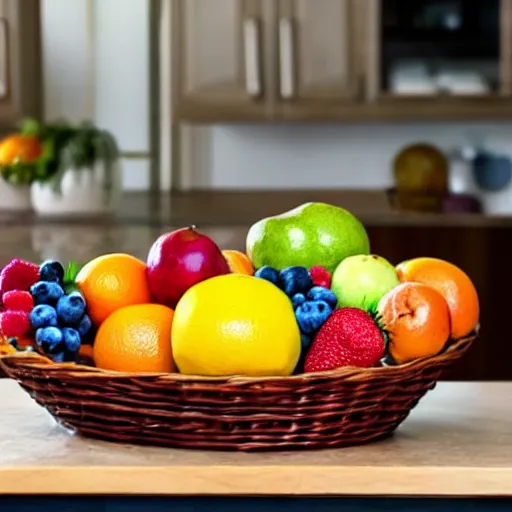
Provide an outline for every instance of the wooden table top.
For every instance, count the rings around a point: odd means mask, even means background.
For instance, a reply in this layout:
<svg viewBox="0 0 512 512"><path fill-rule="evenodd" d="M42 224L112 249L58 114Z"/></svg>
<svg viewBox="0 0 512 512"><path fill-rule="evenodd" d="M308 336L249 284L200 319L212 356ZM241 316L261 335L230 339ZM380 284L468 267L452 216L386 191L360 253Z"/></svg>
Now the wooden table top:
<svg viewBox="0 0 512 512"><path fill-rule="evenodd" d="M177 450L108 443L79 437L64 430L14 382L6 379L0 382L0 494L189 495L261 495L458 496L512 496L512 383L441 383L423 399L393 438L366 446L338 450L255 454Z"/></svg>

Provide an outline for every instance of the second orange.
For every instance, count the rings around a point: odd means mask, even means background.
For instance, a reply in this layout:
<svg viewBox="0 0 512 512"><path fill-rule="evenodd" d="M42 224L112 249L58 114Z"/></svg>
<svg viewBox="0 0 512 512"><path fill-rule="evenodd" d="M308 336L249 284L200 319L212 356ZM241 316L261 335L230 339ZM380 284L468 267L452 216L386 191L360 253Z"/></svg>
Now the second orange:
<svg viewBox="0 0 512 512"><path fill-rule="evenodd" d="M87 304L89 315L94 324L98 326L113 312L126 306L149 303L152 299L146 276L146 266L144 262L128 254L116 253L98 257L90 261L80 270L75 281Z"/></svg>
<svg viewBox="0 0 512 512"><path fill-rule="evenodd" d="M467 335L475 329L479 321L479 315L480 311L478 295L475 287L468 275L462 269L451 263L437 258L421 257L403 262L396 267L398 277L401 282L419 282L430 286L438 291L445 299L449 307L451 320L451 338L459 339Z"/></svg>

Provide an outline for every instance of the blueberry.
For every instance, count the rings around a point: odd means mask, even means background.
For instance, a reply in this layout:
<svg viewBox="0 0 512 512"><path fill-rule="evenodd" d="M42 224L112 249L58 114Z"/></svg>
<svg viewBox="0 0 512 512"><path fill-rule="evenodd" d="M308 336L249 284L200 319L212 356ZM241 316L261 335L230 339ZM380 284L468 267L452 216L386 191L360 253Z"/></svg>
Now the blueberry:
<svg viewBox="0 0 512 512"><path fill-rule="evenodd" d="M59 328L51 326L53 327L44 327L37 330L35 336L36 344L41 347L44 352L48 354L57 353L62 346L63 338L63 333Z"/></svg>
<svg viewBox="0 0 512 512"><path fill-rule="evenodd" d="M65 352L62 351L51 355L51 359L56 363L61 363L65 361Z"/></svg>
<svg viewBox="0 0 512 512"><path fill-rule="evenodd" d="M278 286L290 297L298 293L306 294L313 286L312 280L308 270L304 267L297 266L294 266L283 269L279 274L279 279Z"/></svg>
<svg viewBox="0 0 512 512"><path fill-rule="evenodd" d="M317 300L315 301L308 301L298 307L295 313L297 322L302 333L307 334L311 334L318 330L322 326L332 313L332 308L325 301Z"/></svg>
<svg viewBox="0 0 512 512"><path fill-rule="evenodd" d="M275 268L268 266L264 266L255 271L254 276L268 281L276 285L277 285L279 276L279 272Z"/></svg>
<svg viewBox="0 0 512 512"><path fill-rule="evenodd" d="M67 352L72 353L76 355L80 347L81 343L81 338L79 332L75 329L67 327L62 329L63 340Z"/></svg>
<svg viewBox="0 0 512 512"><path fill-rule="evenodd" d="M322 287L318 286L314 286L308 293L308 299L315 301L316 300L321 300L326 302L330 305L332 309L336 308L337 302L337 298L335 294L329 289Z"/></svg>
<svg viewBox="0 0 512 512"><path fill-rule="evenodd" d="M64 268L60 262L51 260L47 260L40 265L39 272L41 281L50 281L60 283L62 282L64 275Z"/></svg>
<svg viewBox="0 0 512 512"><path fill-rule="evenodd" d="M55 282L45 281L39 281L34 284L30 287L30 292L36 305L45 304L56 304L59 299L65 294L62 288L59 284Z"/></svg>
<svg viewBox="0 0 512 512"><path fill-rule="evenodd" d="M57 303L56 310L60 320L67 325L72 326L79 324L85 312L86 306L85 301L81 294L77 292L72 292L71 294L62 296Z"/></svg>
<svg viewBox="0 0 512 512"><path fill-rule="evenodd" d="M292 300L292 305L294 310L296 309L306 301L306 298L304 294L302 293L298 293L294 295L293 296L291 300Z"/></svg>
<svg viewBox="0 0 512 512"><path fill-rule="evenodd" d="M302 333L301 335L301 339L302 353L305 353L309 348L312 342L312 336Z"/></svg>
<svg viewBox="0 0 512 512"><path fill-rule="evenodd" d="M87 314L85 314L78 325L77 330L80 335L80 336L84 337L88 334L91 329L92 325L92 322L90 318Z"/></svg>
<svg viewBox="0 0 512 512"><path fill-rule="evenodd" d="M40 304L42 305L35 306L30 313L30 322L33 329L38 329L44 327L48 327L52 326L56 327L58 325L57 314L56 310L52 306L45 304Z"/></svg>

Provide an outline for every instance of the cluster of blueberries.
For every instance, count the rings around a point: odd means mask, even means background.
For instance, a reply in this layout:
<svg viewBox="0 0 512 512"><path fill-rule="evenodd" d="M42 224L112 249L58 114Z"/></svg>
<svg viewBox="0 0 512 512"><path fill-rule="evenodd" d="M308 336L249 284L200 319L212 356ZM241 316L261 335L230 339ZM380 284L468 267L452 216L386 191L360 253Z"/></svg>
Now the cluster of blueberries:
<svg viewBox="0 0 512 512"><path fill-rule="evenodd" d="M47 261L41 265L39 281L32 285L30 290L34 303L34 307L30 313L30 323L35 332L36 345L55 362L75 361L83 340L91 330L93 324L86 311L86 303L81 294L75 291L66 294L63 287L64 270L61 264L55 261Z"/></svg>
<svg viewBox="0 0 512 512"><path fill-rule="evenodd" d="M321 286L315 285L308 269L300 266L292 266L279 271L269 266L264 266L255 271L255 276L267 280L280 288L290 298L295 312L295 316L301 333L303 353L307 350L318 331L336 308L337 299L334 293L329 289Z"/></svg>

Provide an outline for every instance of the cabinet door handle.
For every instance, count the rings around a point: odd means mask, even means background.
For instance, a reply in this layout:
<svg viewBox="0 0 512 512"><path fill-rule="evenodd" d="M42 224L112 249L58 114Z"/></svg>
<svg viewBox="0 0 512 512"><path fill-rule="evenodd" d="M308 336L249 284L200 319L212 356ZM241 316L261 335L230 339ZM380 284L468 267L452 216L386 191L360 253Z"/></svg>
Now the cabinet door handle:
<svg viewBox="0 0 512 512"><path fill-rule="evenodd" d="M8 23L5 18L0 18L0 99L8 96L9 90L9 62L10 58L9 53L9 44Z"/></svg>
<svg viewBox="0 0 512 512"><path fill-rule="evenodd" d="M258 21L253 18L249 18L244 21L243 31L244 35L245 69L246 92L253 97L257 97L262 94L261 75L260 42L260 29Z"/></svg>
<svg viewBox="0 0 512 512"><path fill-rule="evenodd" d="M281 97L287 99L293 98L295 94L294 73L294 29L292 20L288 18L281 18L279 24L279 46L280 68L280 87Z"/></svg>

